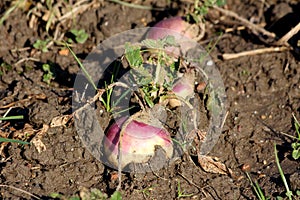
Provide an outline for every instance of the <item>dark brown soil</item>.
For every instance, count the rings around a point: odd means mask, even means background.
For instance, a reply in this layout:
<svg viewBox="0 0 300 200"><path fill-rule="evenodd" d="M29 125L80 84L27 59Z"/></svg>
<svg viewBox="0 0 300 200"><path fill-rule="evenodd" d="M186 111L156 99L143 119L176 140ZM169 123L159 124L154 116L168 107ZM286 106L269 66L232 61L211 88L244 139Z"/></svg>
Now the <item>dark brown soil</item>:
<svg viewBox="0 0 300 200"><path fill-rule="evenodd" d="M285 190L275 161L274 148L276 142L279 153L280 162L292 191L300 190L300 163L291 157L291 139L281 133L286 133L295 136L292 113L300 120L300 71L296 53L289 51L242 57L225 61L220 58L223 53L232 53L261 48L268 46L262 42L249 30L238 30L238 23L229 17L218 21L214 18L219 14L212 13L206 22L206 35L202 43L204 47L211 41L218 41L211 54L223 78L228 99L228 115L221 136L209 155L217 158L233 171L232 176L205 172L187 155L183 155L181 159L167 168L154 173L132 175L124 173L121 192L123 199L174 199L178 197L178 182L184 194L193 194L186 199L257 199L243 170L246 166L253 180L257 180L265 194L272 199L279 195L284 196ZM36 50L32 46L37 39L45 40L47 36L43 23L37 23L35 27L30 28L26 10L18 9L12 12L0 28L0 71L4 74L0 75L0 117L11 107L10 115L24 115L25 119L1 123L0 136L30 141L44 125L49 125L54 117L72 114L72 91L73 83L79 68L72 55L60 55L61 46L55 45L49 47L49 51L44 53ZM32 199L32 197L16 189L21 189L46 200L52 192L59 193L67 197L78 195L85 188L89 189L96 188L110 196L117 187L118 182L115 176L116 171L107 167L93 157L83 145L71 119L66 125L51 128L40 137L47 149L39 153L34 145L2 144L0 166L0 199ZM186 13L188 5L179 1L133 1L137 3L144 2L143 4L169 8L164 12L136 9L127 7L105 1L89 9L62 26L61 32L67 32L72 28L85 29L91 37L83 44L74 44L73 49L81 60L101 41L123 31L134 28L148 26L165 17ZM291 12L298 15L299 4L293 0L282 1L278 0L266 1L264 7L261 1L244 0L246 1L227 0L227 8L247 19L270 26L277 19ZM43 81L44 72L41 66L45 63L51 63L55 70L56 75L49 85ZM9 8L10 3L5 1L0 3L1 15ZM231 32L225 33L225 28L234 28ZM219 31L224 32L222 36L216 36ZM263 12L260 16L261 8Z"/></svg>

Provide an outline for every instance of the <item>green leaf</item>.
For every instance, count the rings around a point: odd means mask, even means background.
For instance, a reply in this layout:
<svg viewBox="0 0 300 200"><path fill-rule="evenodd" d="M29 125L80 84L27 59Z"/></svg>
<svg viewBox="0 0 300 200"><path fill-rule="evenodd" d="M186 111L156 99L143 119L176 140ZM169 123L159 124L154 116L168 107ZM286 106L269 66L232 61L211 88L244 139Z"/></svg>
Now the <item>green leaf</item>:
<svg viewBox="0 0 300 200"><path fill-rule="evenodd" d="M51 80L55 79L54 78L54 73L52 72L53 70L51 69L51 65L47 64L43 64L42 67L42 68L45 73L43 76L43 81L47 83L48 84L50 84Z"/></svg>
<svg viewBox="0 0 300 200"><path fill-rule="evenodd" d="M179 60L174 62L170 65L170 68L171 72L178 71L180 65L180 61Z"/></svg>
<svg viewBox="0 0 300 200"><path fill-rule="evenodd" d="M142 44L146 46L148 48L158 49L162 49L166 46L176 46L177 44L174 36L170 35L167 35L167 36L161 39L154 40L152 39L146 39L142 41Z"/></svg>
<svg viewBox="0 0 300 200"><path fill-rule="evenodd" d="M49 196L49 197L54 198L60 198L64 195L58 194L60 193L52 192L54 193L50 193Z"/></svg>
<svg viewBox="0 0 300 200"><path fill-rule="evenodd" d="M122 200L122 197L120 192L119 191L115 191L111 197L110 200Z"/></svg>
<svg viewBox="0 0 300 200"><path fill-rule="evenodd" d="M81 43L82 44L87 40L89 36L85 31L84 29L76 30L78 29L73 29L70 31L75 37L75 39L77 43Z"/></svg>
<svg viewBox="0 0 300 200"><path fill-rule="evenodd" d="M169 35L167 36L162 39L162 44L163 42L164 46L168 45L171 46L175 46L177 44L174 36L173 35Z"/></svg>
<svg viewBox="0 0 300 200"><path fill-rule="evenodd" d="M140 67L143 63L143 58L140 51L140 47L133 46L128 43L126 43L125 46L125 56L128 62L131 67Z"/></svg>
<svg viewBox="0 0 300 200"><path fill-rule="evenodd" d="M42 40L38 39L33 45L34 48L42 51L43 52L48 52L47 44L49 43L50 39Z"/></svg>
<svg viewBox="0 0 300 200"><path fill-rule="evenodd" d="M226 4L226 0L217 0L216 3L217 6L222 6Z"/></svg>
<svg viewBox="0 0 300 200"><path fill-rule="evenodd" d="M149 106L151 109L154 105L154 104L150 97L149 97L147 93L146 92L144 98L146 102Z"/></svg>
<svg viewBox="0 0 300 200"><path fill-rule="evenodd" d="M72 197L68 199L70 200L80 200L80 197L74 196L76 197Z"/></svg>
<svg viewBox="0 0 300 200"><path fill-rule="evenodd" d="M90 200L104 200L108 198L106 197L108 197L106 193L102 193L99 189L93 188L91 189Z"/></svg>
<svg viewBox="0 0 300 200"><path fill-rule="evenodd" d="M148 48L158 49L163 48L163 43L162 45L161 40L147 39L146 39L142 41L142 44L146 46Z"/></svg>
<svg viewBox="0 0 300 200"><path fill-rule="evenodd" d="M295 149L297 150L293 150L292 155L292 157L296 160L300 158L300 149Z"/></svg>
<svg viewBox="0 0 300 200"><path fill-rule="evenodd" d="M46 72L50 72L50 68L51 68L49 64L43 64L42 67L43 71Z"/></svg>
<svg viewBox="0 0 300 200"><path fill-rule="evenodd" d="M300 158L300 143L296 142L294 143L292 143L291 146L293 149L292 153L292 157L296 160Z"/></svg>

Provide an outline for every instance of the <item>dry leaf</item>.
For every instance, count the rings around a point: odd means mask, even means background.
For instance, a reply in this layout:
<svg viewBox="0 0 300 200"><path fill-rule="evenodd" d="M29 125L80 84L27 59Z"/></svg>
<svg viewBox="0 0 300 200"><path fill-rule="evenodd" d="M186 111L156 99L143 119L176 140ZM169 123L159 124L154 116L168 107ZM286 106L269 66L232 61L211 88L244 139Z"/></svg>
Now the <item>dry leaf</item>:
<svg viewBox="0 0 300 200"><path fill-rule="evenodd" d="M34 137L31 141L31 142L35 147L37 149L38 153L40 153L46 150L46 147L44 143L42 142L40 138L36 137Z"/></svg>
<svg viewBox="0 0 300 200"><path fill-rule="evenodd" d="M228 175L232 174L232 171L226 167L224 163L221 163L221 162L214 159L212 157L198 154L198 161L201 167L205 172L221 174Z"/></svg>
<svg viewBox="0 0 300 200"><path fill-rule="evenodd" d="M43 126L41 130L39 130L39 131L34 137L31 141L31 142L35 147L37 149L38 153L40 153L46 150L46 146L45 145L41 140L42 136L48 131L49 127L48 125L44 124L43 125Z"/></svg>
<svg viewBox="0 0 300 200"><path fill-rule="evenodd" d="M51 120L50 127L52 127L65 126L68 121L72 118L72 115L64 115L62 116L55 117Z"/></svg>
<svg viewBox="0 0 300 200"><path fill-rule="evenodd" d="M24 128L21 130L16 130L13 135L14 135L14 138L20 139L22 140L23 138L27 138L33 135L34 135L35 131L36 132L30 124L26 123L25 122Z"/></svg>

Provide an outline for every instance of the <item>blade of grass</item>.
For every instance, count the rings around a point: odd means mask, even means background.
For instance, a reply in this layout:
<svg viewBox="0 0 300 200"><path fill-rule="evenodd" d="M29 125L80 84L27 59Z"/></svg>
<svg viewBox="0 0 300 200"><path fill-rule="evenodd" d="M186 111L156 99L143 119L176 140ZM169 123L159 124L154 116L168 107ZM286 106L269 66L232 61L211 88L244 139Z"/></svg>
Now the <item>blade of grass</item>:
<svg viewBox="0 0 300 200"><path fill-rule="evenodd" d="M97 90L97 88L92 78L86 69L76 55L65 41L64 43L65 45L71 53L72 55L75 59L77 63L78 63L84 74L95 90Z"/></svg>
<svg viewBox="0 0 300 200"><path fill-rule="evenodd" d="M293 193L292 192L289 188L288 184L286 180L285 176L280 164L277 152L276 144L274 144L274 150L276 163L280 174L282 180L286 189L286 196L290 199L288 200L292 200Z"/></svg>
<svg viewBox="0 0 300 200"><path fill-rule="evenodd" d="M0 19L0 27L3 23L9 16L18 6L19 8L19 5L25 0L18 0L15 4L8 9Z"/></svg>
<svg viewBox="0 0 300 200"><path fill-rule="evenodd" d="M0 143L3 142L11 142L15 143L24 144L22 145L30 144L30 142L28 142L20 140L14 139L4 138L0 137Z"/></svg>
<svg viewBox="0 0 300 200"><path fill-rule="evenodd" d="M125 99L125 97L130 91L131 90L127 90L113 103L113 107L116 107L120 102L124 97Z"/></svg>
<svg viewBox="0 0 300 200"><path fill-rule="evenodd" d="M266 200L266 198L261 189L258 183L256 181L255 184L253 183L252 179L249 174L248 172L245 172L249 181L250 181L250 184L256 194L256 195L259 199L260 200Z"/></svg>
<svg viewBox="0 0 300 200"><path fill-rule="evenodd" d="M123 110L114 112L114 115L118 115L131 109L137 107L135 106L131 106L131 107L124 109Z"/></svg>
<svg viewBox="0 0 300 200"><path fill-rule="evenodd" d="M0 117L0 120L13 120L20 119L24 119L24 116L23 115L20 115L16 116L12 116L4 117Z"/></svg>
<svg viewBox="0 0 300 200"><path fill-rule="evenodd" d="M298 135L298 139L300 140L300 129L299 131L300 127L300 124L295 115L292 113L292 115L294 119L295 128Z"/></svg>

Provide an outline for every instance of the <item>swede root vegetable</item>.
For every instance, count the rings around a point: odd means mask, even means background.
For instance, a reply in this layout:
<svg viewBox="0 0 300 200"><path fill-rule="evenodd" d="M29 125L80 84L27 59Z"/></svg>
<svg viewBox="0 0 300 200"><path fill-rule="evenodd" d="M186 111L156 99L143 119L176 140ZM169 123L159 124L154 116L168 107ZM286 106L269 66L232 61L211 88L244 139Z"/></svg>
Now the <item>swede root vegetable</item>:
<svg viewBox="0 0 300 200"><path fill-rule="evenodd" d="M172 90L176 95L181 97L187 100L194 95L194 91L195 73L191 70L189 70L189 72L184 73L183 77L177 80L173 86Z"/></svg>
<svg viewBox="0 0 300 200"><path fill-rule="evenodd" d="M183 76L176 81L173 85L172 90L175 95L180 98L186 101L189 101L191 97L192 98L194 94L195 80L195 73L192 69L188 69L188 72L185 72ZM169 101L169 105L172 107L177 107L182 105L182 103L180 99L170 99Z"/></svg>
<svg viewBox="0 0 300 200"><path fill-rule="evenodd" d="M106 137L104 141L104 150L108 160L113 166L118 167L119 160L119 144L120 146L120 151L121 155L120 160L121 168L123 168L130 163L145 163L154 155L155 151L155 146L158 145L162 147L166 153L167 158L171 158L173 153L173 144L169 133L161 124L158 120L152 117L146 112L139 112L128 118L123 117L118 120L111 126L107 132Z"/></svg>
<svg viewBox="0 0 300 200"><path fill-rule="evenodd" d="M197 24L191 24L186 21L185 18L178 16L174 17L172 17L161 21L154 25L150 30L148 33L148 38L151 39L161 39L169 35L171 35L175 37L175 39L182 39L183 36L187 38L188 39L193 39L197 40L201 39L204 35L204 24L201 23Z"/></svg>
<svg viewBox="0 0 300 200"><path fill-rule="evenodd" d="M193 39L197 38L199 33L199 29L195 29L196 26L188 23L183 17L178 16L172 17L161 21L154 25L154 27L150 28L147 38L156 40L164 38L168 36L174 36L177 44L181 44L180 45L181 50L187 51L189 48L193 48L190 42L192 38ZM194 82L195 78L194 72L190 70L190 71L184 74L185 75L174 83L172 90L175 95L187 100L194 94ZM168 52L172 52L175 56L180 54L177 48L173 47L167 47L164 49ZM170 103L171 107L175 107L181 104L179 100L175 99L170 99L169 103Z"/></svg>
<svg viewBox="0 0 300 200"><path fill-rule="evenodd" d="M185 21L183 17L177 16L176 17L172 17L161 21L154 25L154 28L150 29L149 33L148 34L148 38L153 39L161 39L169 35L173 35L176 39L180 39L180 36L184 36L190 39L191 39L195 38L197 33L195 31L189 23Z"/></svg>

